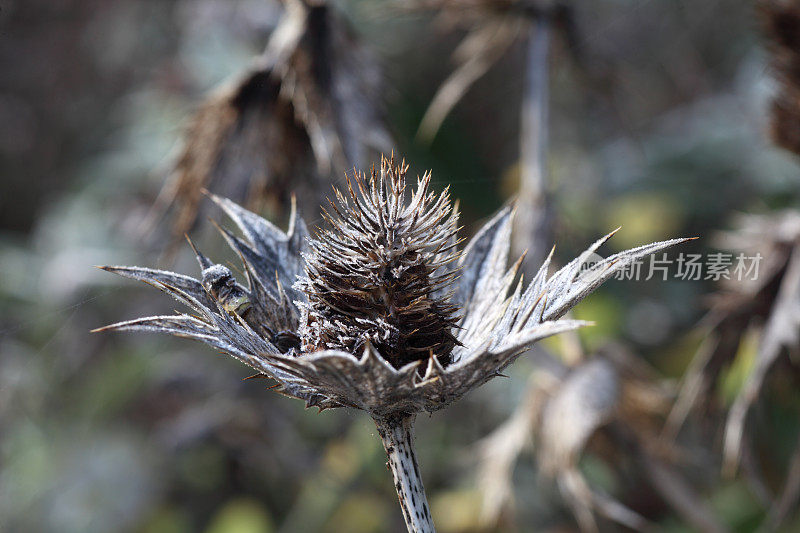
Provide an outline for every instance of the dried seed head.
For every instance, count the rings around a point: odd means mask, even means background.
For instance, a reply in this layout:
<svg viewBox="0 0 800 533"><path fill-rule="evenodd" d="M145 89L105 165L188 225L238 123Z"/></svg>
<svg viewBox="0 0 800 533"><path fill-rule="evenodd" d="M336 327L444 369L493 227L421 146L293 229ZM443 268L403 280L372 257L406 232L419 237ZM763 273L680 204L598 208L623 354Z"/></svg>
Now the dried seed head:
<svg viewBox="0 0 800 533"><path fill-rule="evenodd" d="M458 213L451 205L447 188L438 196L429 191L431 176L428 172L418 182L409 202L405 201L405 178L408 167L404 162L396 167L393 159L383 158L379 173L373 170L368 180L365 175L355 175L354 183L348 178L347 196L335 189L336 201L330 201L331 210L323 213L328 227L319 231L310 244L311 254L306 258L305 275L296 286L307 295L308 303L303 305L301 328L303 352L337 348L359 356L367 342L371 343L396 369L414 360L427 360L432 352L444 366L450 362L450 353L457 343L454 332L458 320L456 307L450 304L447 289L456 274L446 266L457 259L456 240Z"/></svg>

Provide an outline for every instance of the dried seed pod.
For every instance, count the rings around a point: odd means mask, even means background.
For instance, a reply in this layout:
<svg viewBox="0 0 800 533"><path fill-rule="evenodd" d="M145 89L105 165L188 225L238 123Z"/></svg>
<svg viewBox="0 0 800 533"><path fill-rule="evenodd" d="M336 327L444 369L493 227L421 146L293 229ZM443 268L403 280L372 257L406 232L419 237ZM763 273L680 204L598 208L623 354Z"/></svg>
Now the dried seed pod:
<svg viewBox="0 0 800 533"><path fill-rule="evenodd" d="M458 341L453 334L459 318L456 310L445 293L455 276L445 268L459 257L454 245L457 231L457 212L451 208L447 189L437 197L429 191L431 175L427 173L420 180L409 205L404 205L406 164L383 158L379 172L373 169L368 181L365 175L356 175L353 181L348 180L348 198L337 192L337 200L324 215L329 224L311 243L311 252L306 265L306 277L297 285L308 297L308 303L304 304L301 331L304 351L338 349L359 355L369 342L397 369L414 360L427 360L431 353L444 365L450 363L450 353Z"/></svg>

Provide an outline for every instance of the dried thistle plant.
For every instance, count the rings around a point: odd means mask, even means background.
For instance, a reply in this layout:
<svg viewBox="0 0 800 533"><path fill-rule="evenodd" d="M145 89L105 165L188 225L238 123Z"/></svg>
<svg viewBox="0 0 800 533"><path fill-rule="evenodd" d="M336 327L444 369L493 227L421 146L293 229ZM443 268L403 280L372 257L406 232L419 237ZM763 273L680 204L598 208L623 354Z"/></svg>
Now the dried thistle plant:
<svg viewBox="0 0 800 533"><path fill-rule="evenodd" d="M155 331L199 340L229 354L277 382L276 390L318 408L351 407L367 411L374 419L385 448L408 530L418 532L434 530L413 447L413 423L417 412L440 410L494 377L539 339L585 325L582 321L560 320L570 309L612 275L632 261L683 241L679 239L651 244L620 253L587 267L586 262L611 235L607 235L553 275L548 277L549 257L529 284L515 282L522 258L507 268L513 207L502 208L477 234L463 251L458 253L457 210L451 204L447 190L437 195L430 191L431 174L419 178L414 193L406 195L406 166L383 158L379 171L349 179L346 192L337 192L326 215L327 225L311 239L301 218L294 215L287 234L228 199L211 197L238 224L246 241L224 229L228 244L242 256L248 286L239 285L229 269L195 252L203 272L199 280L176 273L137 267L102 267L108 271L152 284L192 309L194 314L146 317L108 326L101 330Z"/></svg>
<svg viewBox="0 0 800 533"><path fill-rule="evenodd" d="M333 6L323 0L283 0L285 11L264 52L248 69L217 88L199 108L189 122L183 145L154 209L155 214L173 210L173 237L180 238L193 227L201 206L203 188L250 205L267 204L278 216L292 194L298 196L306 207L314 209L325 198L319 193L335 180L333 170L367 162L373 153L387 150L392 143L383 121L380 74L376 61L357 40Z"/></svg>

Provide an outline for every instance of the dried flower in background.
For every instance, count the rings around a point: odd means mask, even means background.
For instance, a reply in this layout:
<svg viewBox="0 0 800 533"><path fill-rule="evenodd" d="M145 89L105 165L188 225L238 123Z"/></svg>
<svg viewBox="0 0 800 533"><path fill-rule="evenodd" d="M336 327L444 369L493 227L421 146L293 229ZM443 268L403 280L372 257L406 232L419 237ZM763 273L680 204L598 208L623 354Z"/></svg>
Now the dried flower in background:
<svg viewBox="0 0 800 533"><path fill-rule="evenodd" d="M200 208L203 188L252 206L267 204L277 216L295 193L304 207L317 206L339 169L365 164L374 152L386 151L392 143L383 122L380 100L380 73L375 61L357 41L333 7L324 1L284 0L285 14L272 36L263 55L256 60L250 69L222 85L200 107L191 119L182 150L156 204L155 214L174 209L173 236L178 239L193 226Z"/></svg>
<svg viewBox="0 0 800 533"><path fill-rule="evenodd" d="M592 448L616 475L624 478L627 465L632 462L647 484L692 525L702 531L724 531L710 510L703 505L691 485L677 469L685 454L672 445L664 446L659 440L659 430L674 397L673 391L658 382L654 371L623 347L615 344L607 346L588 359L579 353L574 364L567 366L548 354L547 364L540 365L530 378L526 395L507 422L480 443L479 479L483 496L482 518L487 526L498 522L504 511L514 504L512 477L514 465L528 443L533 442L539 467L544 474L554 479L582 530L598 531L595 514L635 530L652 529L652 523L637 512L588 482L577 465L587 448Z"/></svg>
<svg viewBox="0 0 800 533"><path fill-rule="evenodd" d="M310 240L303 220L294 215L288 234L229 200L211 196L241 228L247 243L225 230L227 241L243 260L248 286L239 285L228 268L214 263L197 251L202 271L201 281L171 272L134 267L102 267L109 271L150 283L191 308L196 313L142 318L116 324L101 329L157 331L200 340L229 354L277 382L276 390L320 408L353 407L366 411L374 418L389 458L404 516L410 532L434 530L413 449L413 419L418 412L440 410L494 377L541 338L580 327L584 322L559 319L596 287L635 260L683 241L665 241L622 252L587 267L586 262L612 234L607 235L553 275L548 277L549 257L529 284L515 283L522 259L507 269L513 208L503 208L478 233L460 255L457 251L457 216L446 190L437 196L429 190L431 175L426 173L406 201L406 166L383 158L380 170L348 180L347 194L338 193L326 217L329 225Z"/></svg>
<svg viewBox="0 0 800 533"><path fill-rule="evenodd" d="M682 381L679 394L666 423L664 435L669 441L675 439L690 413L702 406L713 405L713 388L722 374L740 355L748 339L755 338L754 364L749 365L745 380L727 415L724 444L724 471L731 476L742 463L745 478L764 504L771 508L768 519L771 527L776 527L787 514L800 493L800 485L797 474L800 470L800 442L796 445L781 494L777 497L773 496L753 456L746 428L749 412L760 395L768 374L784 352L795 350L800 336L800 213L790 210L767 216L743 215L738 218L735 229L718 235L718 248L761 258L758 276L748 281L729 280L715 296L712 307L701 323L706 331L705 337Z"/></svg>
<svg viewBox="0 0 800 533"><path fill-rule="evenodd" d="M771 105L771 136L775 144L800 156L800 3L796 0L760 0L759 5L766 34L770 41L770 57L774 74L780 85Z"/></svg>

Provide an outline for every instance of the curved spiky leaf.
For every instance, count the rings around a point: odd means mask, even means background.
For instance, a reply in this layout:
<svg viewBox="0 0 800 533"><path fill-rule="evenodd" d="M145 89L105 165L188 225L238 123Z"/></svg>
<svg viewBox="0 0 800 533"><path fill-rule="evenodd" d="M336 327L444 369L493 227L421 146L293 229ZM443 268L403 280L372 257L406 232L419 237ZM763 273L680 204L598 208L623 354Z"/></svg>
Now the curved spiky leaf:
<svg viewBox="0 0 800 533"><path fill-rule="evenodd" d="M222 230L229 245L242 255L267 288L276 277L286 290L291 293L291 300L302 298L302 294L294 293L291 288L298 275L302 273L304 262L302 255L307 250L308 232L305 224L293 208L289 233L284 233L276 226L260 216L245 209L228 199L209 194L210 198L221 207L236 224L245 236L247 243L226 230Z"/></svg>
<svg viewBox="0 0 800 533"><path fill-rule="evenodd" d="M615 274L629 265L638 260L678 244L692 240L694 238L681 238L658 242L620 252L598 262L585 271L581 270L587 262L601 245L609 239L616 232L612 232L597 241L578 258L574 260L557 272L546 284L545 291L548 296L547 306L543 314L545 321L559 318Z"/></svg>
<svg viewBox="0 0 800 533"><path fill-rule="evenodd" d="M486 223L481 228L470 241L458 262L459 278L456 284L453 299L454 305L465 306L472 301L480 284L486 286L491 284L504 273L510 244L511 224L513 213L512 205L504 207Z"/></svg>
<svg viewBox="0 0 800 533"><path fill-rule="evenodd" d="M124 277L144 282L152 285L167 293L171 293L171 288L176 288L192 296L205 306L213 306L213 302L208 296L202 285L198 280L191 277L173 272L142 267L120 266L100 266L102 270L114 273Z"/></svg>
<svg viewBox="0 0 800 533"><path fill-rule="evenodd" d="M197 340L224 351L249 366L260 372L271 376L273 369L266 363L264 359L241 349L237 342L231 342L221 336L219 328L202 320L186 315L168 315L147 317L121 322L104 327L96 331L141 331L162 333Z"/></svg>
<svg viewBox="0 0 800 533"><path fill-rule="evenodd" d="M447 387L446 391L439 391L435 394L438 402L425 405L428 411L439 409L458 399L473 389L500 375L502 371L538 341L553 335L577 329L592 323L575 320L559 320L539 324L510 336L494 347L492 340L487 340L482 346L478 346L458 363L446 368L443 380Z"/></svg>

